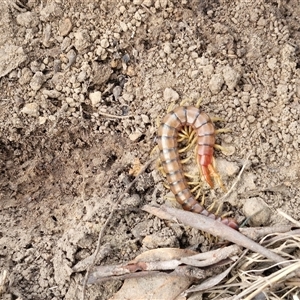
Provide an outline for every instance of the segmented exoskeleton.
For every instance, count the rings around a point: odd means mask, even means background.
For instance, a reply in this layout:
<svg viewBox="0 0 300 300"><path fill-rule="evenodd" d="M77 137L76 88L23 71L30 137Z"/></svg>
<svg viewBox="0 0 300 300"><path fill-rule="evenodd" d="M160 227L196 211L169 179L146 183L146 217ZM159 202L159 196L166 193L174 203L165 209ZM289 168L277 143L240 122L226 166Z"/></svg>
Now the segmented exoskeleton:
<svg viewBox="0 0 300 300"><path fill-rule="evenodd" d="M196 132L197 138L197 162L200 170L206 182L213 188L213 183L211 177L211 173L214 169L212 164L216 132L213 124L210 118L206 113L202 112L197 108L192 106L179 106L165 116L158 130L158 144L160 151L160 157L165 174L171 190L174 194L177 201L182 205L183 209L202 214L214 219L218 220L231 227L237 229L238 227L237 223L234 219L228 218L222 218L211 213L198 203L192 194L185 178L184 173L180 159L178 149L178 135L181 128L186 125L192 126Z"/></svg>

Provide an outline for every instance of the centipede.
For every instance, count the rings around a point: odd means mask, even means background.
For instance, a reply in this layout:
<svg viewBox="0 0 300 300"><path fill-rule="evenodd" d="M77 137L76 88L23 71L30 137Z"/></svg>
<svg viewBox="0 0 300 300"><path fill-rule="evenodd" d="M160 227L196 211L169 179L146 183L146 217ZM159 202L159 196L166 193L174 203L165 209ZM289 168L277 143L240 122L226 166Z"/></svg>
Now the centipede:
<svg viewBox="0 0 300 300"><path fill-rule="evenodd" d="M232 218L223 218L215 214L210 212L196 200L191 191L185 177L178 149L178 136L181 129L185 126L191 126L196 134L196 158L199 169L204 179L210 187L214 186L210 173L214 172L213 159L214 149L216 137L216 131L213 122L209 116L198 108L193 106L179 106L167 114L163 119L159 127L157 140L160 153L160 158L166 178L172 192L175 196L176 201L181 204L183 209L204 215L208 217L219 221L234 229L238 230L238 224L236 220Z"/></svg>

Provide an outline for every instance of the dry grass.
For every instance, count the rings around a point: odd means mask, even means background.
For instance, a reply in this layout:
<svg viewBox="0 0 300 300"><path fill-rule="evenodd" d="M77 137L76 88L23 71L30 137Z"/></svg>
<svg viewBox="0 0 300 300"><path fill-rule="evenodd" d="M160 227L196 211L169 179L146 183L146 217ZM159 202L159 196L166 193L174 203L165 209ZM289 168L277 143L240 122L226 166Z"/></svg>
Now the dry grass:
<svg viewBox="0 0 300 300"><path fill-rule="evenodd" d="M300 230L295 230L287 233L281 233L269 235L261 239L260 243L265 247L270 250L285 258L289 265L282 267L285 262L275 264L258 253L251 253L247 250L246 254L235 267L231 272L232 276L224 283L205 291L206 299L227 299L234 300L267 299L274 300L283 299L300 300L300 279L295 273L296 270L300 270Z"/></svg>

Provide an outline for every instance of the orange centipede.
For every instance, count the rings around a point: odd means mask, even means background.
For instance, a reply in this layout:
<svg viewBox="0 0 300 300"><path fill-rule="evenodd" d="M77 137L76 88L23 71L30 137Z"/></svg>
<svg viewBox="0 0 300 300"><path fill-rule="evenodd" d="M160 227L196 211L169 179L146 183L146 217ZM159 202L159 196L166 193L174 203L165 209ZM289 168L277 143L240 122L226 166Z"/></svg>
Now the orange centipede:
<svg viewBox="0 0 300 300"><path fill-rule="evenodd" d="M166 175L167 180L171 190L175 196L177 202L181 204L184 210L186 210L201 214L220 221L232 228L238 229L238 225L237 221L231 218L222 218L210 212L197 202L190 190L187 182L185 178L179 155L178 146L178 135L181 128L186 125L191 126L196 131L197 137L197 162L201 173L210 187L214 187L211 177L211 171L215 171L212 165L216 131L210 118L207 114L192 106L179 106L165 116L158 130L158 146L160 150L160 157L163 169Z"/></svg>

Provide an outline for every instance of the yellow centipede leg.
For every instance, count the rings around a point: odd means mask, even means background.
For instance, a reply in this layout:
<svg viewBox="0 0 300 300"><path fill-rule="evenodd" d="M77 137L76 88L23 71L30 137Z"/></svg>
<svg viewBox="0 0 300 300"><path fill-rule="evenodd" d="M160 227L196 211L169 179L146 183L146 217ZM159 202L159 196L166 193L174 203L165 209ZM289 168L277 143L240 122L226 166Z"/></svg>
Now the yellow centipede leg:
<svg viewBox="0 0 300 300"><path fill-rule="evenodd" d="M228 128L223 128L215 130L216 135L217 134L221 133L225 133L232 132L232 130Z"/></svg>
<svg viewBox="0 0 300 300"><path fill-rule="evenodd" d="M225 122L225 119L224 119L220 117L210 117L212 122L215 122L213 123L218 122Z"/></svg>
<svg viewBox="0 0 300 300"><path fill-rule="evenodd" d="M200 108L202 100L200 97L195 106L195 107Z"/></svg>
<svg viewBox="0 0 300 300"><path fill-rule="evenodd" d="M194 157L191 155L186 158L179 161L183 164L185 164L192 158Z"/></svg>

